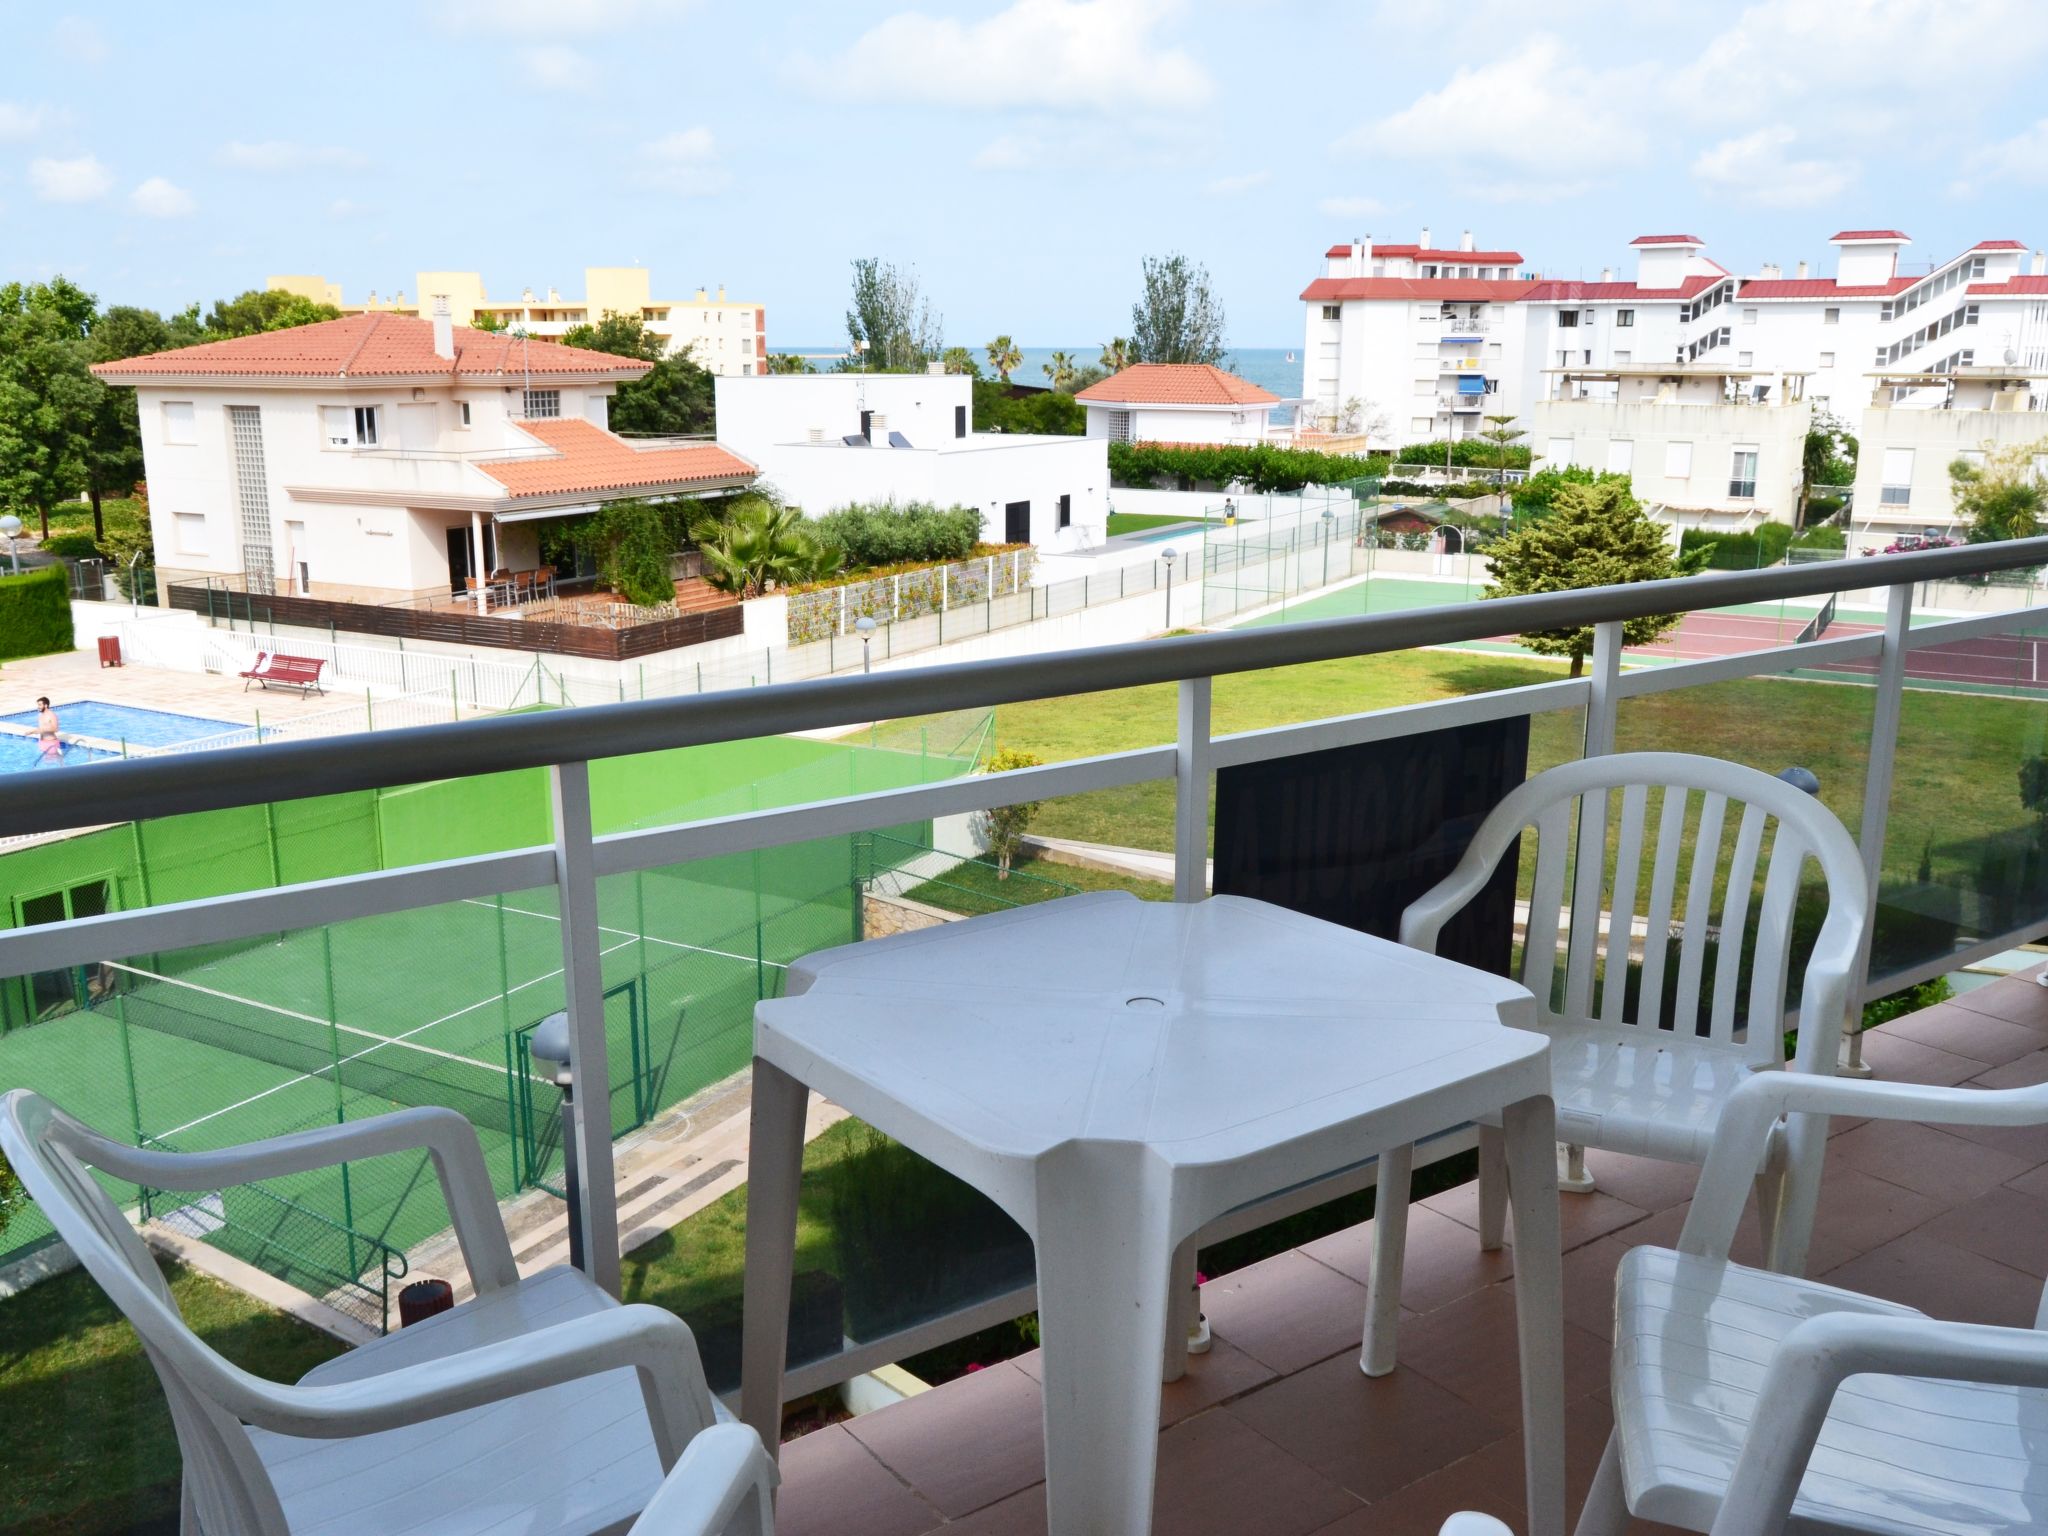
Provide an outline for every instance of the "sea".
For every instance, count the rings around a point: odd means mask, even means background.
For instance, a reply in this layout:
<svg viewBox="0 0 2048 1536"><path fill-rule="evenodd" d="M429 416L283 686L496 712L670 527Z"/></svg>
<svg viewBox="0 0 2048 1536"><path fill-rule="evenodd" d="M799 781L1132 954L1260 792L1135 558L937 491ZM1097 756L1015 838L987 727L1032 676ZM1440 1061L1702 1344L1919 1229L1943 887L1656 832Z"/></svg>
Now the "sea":
<svg viewBox="0 0 2048 1536"><path fill-rule="evenodd" d="M1221 366L1287 401L1302 395L1304 371L1298 348L1270 347L1231 348ZM1045 372L1056 349L1069 352L1078 367L1099 363L1102 342L1078 344L1059 349L1049 346L1019 346L1023 361L1010 377L1016 384L1043 385L1049 382ZM792 351L814 359L817 366L827 368L845 352L843 343L836 345L802 346L772 345L772 351ZM1292 406L1281 406L1271 414L1275 423L1292 421ZM975 357L987 375L985 350L976 346Z"/></svg>

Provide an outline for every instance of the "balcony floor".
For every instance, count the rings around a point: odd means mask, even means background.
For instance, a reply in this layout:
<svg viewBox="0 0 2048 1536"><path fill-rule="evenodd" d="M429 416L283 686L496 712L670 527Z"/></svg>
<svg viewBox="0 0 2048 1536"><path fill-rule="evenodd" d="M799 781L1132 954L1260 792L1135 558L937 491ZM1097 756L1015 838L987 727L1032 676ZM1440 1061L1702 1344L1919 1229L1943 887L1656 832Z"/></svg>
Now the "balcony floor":
<svg viewBox="0 0 2048 1536"><path fill-rule="evenodd" d="M1211 1281L1203 1294L1216 1345L1164 1394L1156 1530L1174 1536L1432 1536L1450 1511L1484 1509L1523 1529L1510 1250L1483 1255L1476 1244L1476 1191L1470 1184L1419 1203L1412 1211L1399 1370L1373 1381L1356 1369L1371 1234L1364 1225ZM2048 1130L1946 1130L1842 1121L1835 1127L1810 1272L1827 1280L1958 1319L2029 1327L2048 1267ZM969 1375L890 1408L814 1432L784 1447L779 1536L913 1536L936 1530L994 1536L1044 1531L1040 1394L1035 1353ZM1627 1246L1674 1241L1694 1183L1694 1169L1593 1152L1598 1191L1564 1196L1566 1384L1571 1513L1574 1519L1611 1424L1606 1387L1612 1273ZM1866 1035L1866 1056L1881 1078L2006 1088L2048 1080L2048 993L2028 970ZM1736 1257L1756 1260L1754 1216Z"/></svg>

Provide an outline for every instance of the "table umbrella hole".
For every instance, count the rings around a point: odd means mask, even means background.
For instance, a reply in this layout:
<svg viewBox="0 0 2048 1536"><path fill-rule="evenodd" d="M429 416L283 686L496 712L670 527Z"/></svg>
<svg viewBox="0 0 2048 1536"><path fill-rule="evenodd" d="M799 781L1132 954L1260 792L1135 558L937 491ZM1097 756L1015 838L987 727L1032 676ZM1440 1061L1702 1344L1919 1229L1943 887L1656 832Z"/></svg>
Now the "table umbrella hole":
<svg viewBox="0 0 2048 1536"><path fill-rule="evenodd" d="M1151 1010L1165 1008L1165 1003L1161 998L1140 995L1126 999L1126 1008Z"/></svg>

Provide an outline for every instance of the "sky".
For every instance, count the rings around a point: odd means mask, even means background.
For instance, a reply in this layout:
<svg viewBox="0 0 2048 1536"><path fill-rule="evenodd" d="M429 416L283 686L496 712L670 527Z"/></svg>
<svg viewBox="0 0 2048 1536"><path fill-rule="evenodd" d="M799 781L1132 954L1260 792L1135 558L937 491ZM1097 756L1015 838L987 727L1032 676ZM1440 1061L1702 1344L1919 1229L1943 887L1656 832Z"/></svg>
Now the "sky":
<svg viewBox="0 0 2048 1536"><path fill-rule="evenodd" d="M1556 277L1632 271L1627 241L1641 233L1693 232L1732 271L1806 259L1832 272L1827 236L1842 227L1900 227L1915 238L1906 260L1940 260L1985 237L2048 244L2048 117L2035 84L2048 57L2048 0L1777 0L1751 5L1643 0L1004 0L864 4L854 0L359 0L337 7L107 4L77 10L0 1L0 280L65 274L111 302L171 308L260 286L271 272L320 272L350 299L414 287L419 269L480 270L493 297L552 286L577 297L585 265L647 265L656 298L684 298L703 284L767 305L770 348L841 341L851 259L872 255L913 270L952 342L1091 346L1127 330L1143 256L1180 250L1209 269L1236 347L1299 345L1302 290L1329 244L1355 237L1454 244L1463 230Z"/></svg>

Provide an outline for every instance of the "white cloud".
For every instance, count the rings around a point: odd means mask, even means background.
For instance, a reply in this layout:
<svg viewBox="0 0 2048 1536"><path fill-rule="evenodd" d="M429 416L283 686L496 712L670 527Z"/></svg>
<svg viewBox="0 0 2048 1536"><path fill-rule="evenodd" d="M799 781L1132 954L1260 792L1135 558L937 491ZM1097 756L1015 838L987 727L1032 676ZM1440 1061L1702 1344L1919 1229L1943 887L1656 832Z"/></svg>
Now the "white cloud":
<svg viewBox="0 0 2048 1536"><path fill-rule="evenodd" d="M807 87L834 98L886 99L961 108L1079 110L1116 114L1137 110L1180 111L1206 104L1214 93L1209 75L1194 58L1159 35L1159 24L1179 8L1172 0L1015 0L997 14L969 23L916 11L897 12L863 34L844 52L829 60L798 59L791 72Z"/></svg>
<svg viewBox="0 0 2048 1536"><path fill-rule="evenodd" d="M1389 211L1388 206L1379 199L1367 196L1330 196L1319 200L1318 208L1323 214L1335 217L1372 217Z"/></svg>
<svg viewBox="0 0 2048 1536"><path fill-rule="evenodd" d="M91 65L102 63L108 55L109 49L104 32L96 21L81 16L68 16L60 19L53 29L53 39L58 49L74 60Z"/></svg>
<svg viewBox="0 0 2048 1536"><path fill-rule="evenodd" d="M133 189L128 200L137 212L149 217L166 219L187 216L196 210L196 202L188 191L175 185L164 177L149 177Z"/></svg>
<svg viewBox="0 0 2048 1536"><path fill-rule="evenodd" d="M326 210L328 218L339 221L366 216L374 211L370 206L348 198L338 198L329 203Z"/></svg>
<svg viewBox="0 0 2048 1536"><path fill-rule="evenodd" d="M699 126L673 132L645 145L643 151L649 180L657 185L684 196L707 196L722 190L730 183L730 175L718 162L716 140L708 128Z"/></svg>
<svg viewBox="0 0 2048 1536"><path fill-rule="evenodd" d="M596 83L596 70L591 60L576 49L559 45L530 47L521 52L521 61L528 80L541 89L560 91L584 91Z"/></svg>
<svg viewBox="0 0 2048 1536"><path fill-rule="evenodd" d="M255 142L231 141L222 147L217 156L221 163L234 168L267 173L285 173L316 169L360 169L368 164L368 157L359 151L340 146L320 146L282 140L267 140Z"/></svg>
<svg viewBox="0 0 2048 1536"><path fill-rule="evenodd" d="M114 178L110 170L93 155L87 154L65 159L45 157L32 160L28 167L28 178L37 196L44 202L79 203L93 201L103 197L112 187Z"/></svg>
<svg viewBox="0 0 2048 1536"><path fill-rule="evenodd" d="M42 128L46 115L44 109L0 100L0 142L12 142L26 140L36 135Z"/></svg>
<svg viewBox="0 0 2048 1536"><path fill-rule="evenodd" d="M509 33L538 31L585 35L675 19L694 8L695 0L444 0L440 8L443 25L455 30L478 30L499 38Z"/></svg>
<svg viewBox="0 0 2048 1536"><path fill-rule="evenodd" d="M1225 197L1238 196L1267 184L1272 180L1272 173L1269 169L1214 178L1206 184L1205 190L1210 196Z"/></svg>
<svg viewBox="0 0 2048 1536"><path fill-rule="evenodd" d="M1487 64L1461 66L1446 84L1417 98L1404 108L1339 140L1339 149L1455 168L1461 191L1496 201L1538 201L1577 194L1598 175L1641 161L1646 136L1628 108L1640 80L1628 71L1597 71L1578 61L1580 53L1552 35L1537 33L1513 52Z"/></svg>
<svg viewBox="0 0 2048 1536"><path fill-rule="evenodd" d="M1742 136L1726 139L1701 152L1692 163L1692 174L1708 191L1770 207L1809 207L1836 199L1856 178L1858 169L1853 161L1796 157L1797 134L1788 127L1767 127Z"/></svg>
<svg viewBox="0 0 2048 1536"><path fill-rule="evenodd" d="M1006 171L1023 171L1042 167L1047 164L1047 146L1034 136L1022 134L1003 134L985 146L976 154L971 163L976 169Z"/></svg>
<svg viewBox="0 0 2048 1536"><path fill-rule="evenodd" d="M1958 196L1969 196L2004 185L2036 186L2048 184L2048 117L2043 117L2014 136L1984 147L1968 159L1964 176L1951 184L1950 191Z"/></svg>

